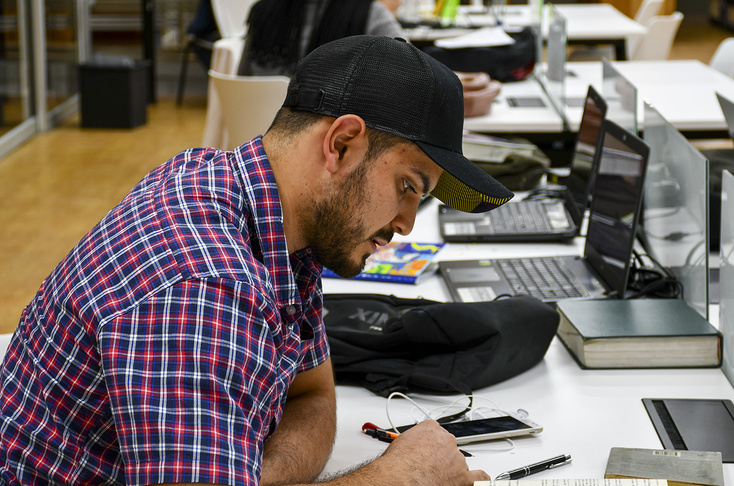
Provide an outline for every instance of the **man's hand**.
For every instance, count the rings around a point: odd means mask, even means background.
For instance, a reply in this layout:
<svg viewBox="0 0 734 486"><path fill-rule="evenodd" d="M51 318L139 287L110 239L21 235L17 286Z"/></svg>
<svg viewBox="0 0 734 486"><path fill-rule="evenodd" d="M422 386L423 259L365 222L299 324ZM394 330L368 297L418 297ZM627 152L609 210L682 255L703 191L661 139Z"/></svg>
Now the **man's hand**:
<svg viewBox="0 0 734 486"><path fill-rule="evenodd" d="M449 433L434 421L427 421L414 426L394 440L382 456L352 472L323 483L324 486L369 486L381 484L388 484L392 486L472 486L474 481L489 480L489 476L481 470L469 470L465 459L457 446L455 437Z"/></svg>
<svg viewBox="0 0 734 486"><path fill-rule="evenodd" d="M376 462L380 462L380 468L387 468L393 471L392 477L400 480L390 484L399 484L429 486L470 485L475 481L491 479L486 473L480 470L469 471L465 458L458 448L455 437L446 431L436 421L425 421L413 427L399 436Z"/></svg>

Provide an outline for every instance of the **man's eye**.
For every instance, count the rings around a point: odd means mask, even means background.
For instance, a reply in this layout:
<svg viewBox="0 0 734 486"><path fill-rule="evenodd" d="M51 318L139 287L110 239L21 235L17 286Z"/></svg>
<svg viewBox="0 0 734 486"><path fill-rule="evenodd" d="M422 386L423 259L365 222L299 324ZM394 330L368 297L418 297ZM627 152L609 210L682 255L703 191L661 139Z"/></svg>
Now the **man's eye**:
<svg viewBox="0 0 734 486"><path fill-rule="evenodd" d="M404 192L408 192L409 191L415 193L417 193L415 189L408 181L404 179L403 182L404 187L403 188Z"/></svg>

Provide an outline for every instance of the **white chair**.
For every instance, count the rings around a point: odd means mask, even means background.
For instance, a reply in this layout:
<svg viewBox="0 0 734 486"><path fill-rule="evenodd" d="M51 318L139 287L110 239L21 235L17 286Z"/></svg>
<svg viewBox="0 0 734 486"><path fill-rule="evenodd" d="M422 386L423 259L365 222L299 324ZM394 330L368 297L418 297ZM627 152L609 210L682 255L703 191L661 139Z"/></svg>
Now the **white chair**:
<svg viewBox="0 0 734 486"><path fill-rule="evenodd" d="M717 70L730 77L734 77L734 37L730 37L725 39L720 43L709 62L709 66Z"/></svg>
<svg viewBox="0 0 734 486"><path fill-rule="evenodd" d="M221 115L224 121L224 130L226 134L226 142L222 149L231 150L258 135L265 133L285 99L290 78L283 76L241 76L220 74L210 70L209 77L221 103Z"/></svg>
<svg viewBox="0 0 734 486"><path fill-rule="evenodd" d="M0 363L2 363L4 357L13 335L11 332L6 334L0 334Z"/></svg>
<svg viewBox="0 0 734 486"><path fill-rule="evenodd" d="M243 47L239 47L239 41L246 35L246 21L252 6L257 0L211 0L212 11L221 39L213 43L195 39L191 39L184 48L182 64L178 84L176 100L176 105L182 105L189 54L195 44L212 50L212 58L209 68L222 72L231 72L222 70L222 67L216 64L217 48L219 42L219 49L232 50L240 50L235 62L239 63ZM236 72L237 65L232 72Z"/></svg>
<svg viewBox="0 0 734 486"><path fill-rule="evenodd" d="M594 46L586 48L578 48L573 50L569 56L569 61L580 61L599 60L605 57L611 60L615 59L615 51L613 46ZM638 9L633 20L643 25L647 25L651 18L658 14L664 3L664 0L644 0ZM631 35L626 38L625 44L627 59L630 59L631 55L636 49L640 41L642 36L638 35Z"/></svg>
<svg viewBox="0 0 734 486"><path fill-rule="evenodd" d="M664 60L668 59L669 53L684 16L681 12L676 12L667 16L653 16L648 23L648 31L641 39L635 50L630 57L630 60Z"/></svg>
<svg viewBox="0 0 734 486"><path fill-rule="evenodd" d="M644 0L640 6L634 18L635 21L643 25L647 26L653 17L659 14L665 0ZM636 50L642 37L641 35L636 35L627 37L626 42L626 51L628 60Z"/></svg>
<svg viewBox="0 0 734 486"><path fill-rule="evenodd" d="M235 37L242 37L246 32L246 21L252 6L258 0L211 0L214 15L220 34L222 38Z"/></svg>
<svg viewBox="0 0 734 486"><path fill-rule="evenodd" d="M664 0L644 0L638 9L635 15L634 20L641 24L646 25L650 19L654 16L659 14L662 7L664 3Z"/></svg>
<svg viewBox="0 0 734 486"><path fill-rule="evenodd" d="M202 147L208 147L223 148L228 144L222 116L221 103L210 76L207 91L207 110L204 130L202 140ZM225 75L236 75L244 47L245 41L243 37L232 37L218 40L214 44L211 65L211 70L217 73Z"/></svg>

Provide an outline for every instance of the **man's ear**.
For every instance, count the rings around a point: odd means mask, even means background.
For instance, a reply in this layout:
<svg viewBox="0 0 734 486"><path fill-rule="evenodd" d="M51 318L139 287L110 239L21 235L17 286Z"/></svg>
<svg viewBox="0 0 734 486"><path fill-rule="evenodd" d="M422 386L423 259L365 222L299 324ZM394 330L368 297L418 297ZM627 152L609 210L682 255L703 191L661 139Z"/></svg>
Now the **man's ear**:
<svg viewBox="0 0 734 486"><path fill-rule="evenodd" d="M345 167L347 167L356 161L361 161L368 147L368 143L365 123L363 119L356 115L350 114L341 116L333 121L324 139L323 151L327 170L333 173Z"/></svg>

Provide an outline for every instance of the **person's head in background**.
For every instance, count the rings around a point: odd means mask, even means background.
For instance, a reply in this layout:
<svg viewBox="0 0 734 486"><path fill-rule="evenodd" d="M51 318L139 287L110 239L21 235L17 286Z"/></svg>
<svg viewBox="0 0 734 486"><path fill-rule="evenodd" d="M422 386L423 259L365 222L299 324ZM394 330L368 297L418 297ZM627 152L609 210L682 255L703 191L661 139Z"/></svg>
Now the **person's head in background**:
<svg viewBox="0 0 734 486"><path fill-rule="evenodd" d="M400 0L261 0L252 6L248 20L248 34L238 71L239 75L292 75L298 61L318 46L340 38L356 35L379 35L391 37L402 37L404 33L392 10L400 5Z"/></svg>
<svg viewBox="0 0 734 486"><path fill-rule="evenodd" d="M393 15L397 15L398 10L402 4L402 0L378 0L383 4L387 7L387 8Z"/></svg>

